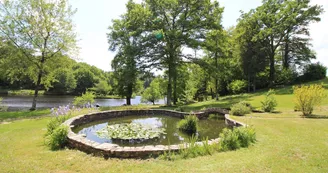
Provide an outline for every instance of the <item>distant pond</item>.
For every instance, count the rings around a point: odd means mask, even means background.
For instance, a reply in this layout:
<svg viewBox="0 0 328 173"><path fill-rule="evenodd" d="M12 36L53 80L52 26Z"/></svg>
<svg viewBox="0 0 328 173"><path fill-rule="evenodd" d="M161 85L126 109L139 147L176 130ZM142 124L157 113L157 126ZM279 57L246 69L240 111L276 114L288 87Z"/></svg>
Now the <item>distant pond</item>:
<svg viewBox="0 0 328 173"><path fill-rule="evenodd" d="M0 95L3 99L2 103L6 106L8 107L8 111L22 110L26 110L30 108L32 103L33 97L31 96L14 96ZM50 96L47 95L43 96L39 96L37 102L37 108L41 109L42 108L51 108L69 104L73 102L74 98L74 96ZM126 99L95 99L95 104L99 104L99 105L104 107L111 106L120 106L126 103ZM141 96L136 96L135 98L131 99L131 101L132 105L136 105L141 104ZM161 101L156 102L156 104L164 104L164 100L159 100Z"/></svg>

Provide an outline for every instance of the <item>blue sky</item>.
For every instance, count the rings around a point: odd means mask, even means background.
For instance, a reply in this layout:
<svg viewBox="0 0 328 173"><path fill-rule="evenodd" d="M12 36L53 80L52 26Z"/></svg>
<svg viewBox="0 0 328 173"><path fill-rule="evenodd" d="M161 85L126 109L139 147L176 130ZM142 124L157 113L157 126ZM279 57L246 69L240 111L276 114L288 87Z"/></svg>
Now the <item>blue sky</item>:
<svg viewBox="0 0 328 173"><path fill-rule="evenodd" d="M77 8L77 12L73 19L76 26L76 30L78 35L80 51L78 56L79 60L98 67L106 71L112 70L110 63L115 54L109 51L108 50L108 46L106 33L108 33L108 28L111 24L111 20L117 18L126 11L125 5L128 0L69 0L73 8ZM327 12L322 15L322 21L311 25L311 35L313 39L313 48L317 53L317 60L328 66L328 0L312 0L312 4L321 4ZM227 27L235 25L237 20L240 15L240 9L246 12L260 5L262 0L219 0L220 4L225 7L223 18L223 26Z"/></svg>

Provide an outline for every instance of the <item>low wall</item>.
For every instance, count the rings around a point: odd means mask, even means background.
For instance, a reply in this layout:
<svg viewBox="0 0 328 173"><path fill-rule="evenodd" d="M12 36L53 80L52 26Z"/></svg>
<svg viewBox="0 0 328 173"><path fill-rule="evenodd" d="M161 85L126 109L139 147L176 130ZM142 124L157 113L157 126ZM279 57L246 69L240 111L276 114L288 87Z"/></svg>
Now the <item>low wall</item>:
<svg viewBox="0 0 328 173"><path fill-rule="evenodd" d="M116 144L112 144L106 143L101 144L87 139L83 136L75 133L72 130L73 127L96 121L126 116L137 115L143 116L148 115L163 115L175 117L182 118L186 115L191 114L189 113L180 112L168 110L127 110L123 111L108 111L77 116L67 120L64 124L70 127L68 133L68 147L79 150L85 152L89 154L93 154L97 156L101 156L107 158L111 157L124 158L143 158L151 156L157 156L167 151L177 151L182 147L178 145L157 145L153 146L133 147L123 147ZM242 123L238 122L231 119L228 114L223 114L225 110L219 109L215 110L193 113L200 118L204 118L211 113L219 113L224 115L226 124L230 126L246 126ZM216 138L208 141L210 145L213 144L218 143L220 139ZM196 142L201 146L202 142ZM189 146L186 143L184 146L185 147Z"/></svg>

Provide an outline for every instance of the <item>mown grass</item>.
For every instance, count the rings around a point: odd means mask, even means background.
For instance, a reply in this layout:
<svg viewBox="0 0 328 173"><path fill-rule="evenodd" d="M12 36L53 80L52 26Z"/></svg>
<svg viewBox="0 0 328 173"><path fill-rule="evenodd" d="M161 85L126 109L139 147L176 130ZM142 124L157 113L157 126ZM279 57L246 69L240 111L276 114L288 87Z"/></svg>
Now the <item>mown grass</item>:
<svg viewBox="0 0 328 173"><path fill-rule="evenodd" d="M34 95L34 90L29 90L25 89L19 90L1 89L0 90L0 94L4 94L14 96L27 96ZM39 93L39 95L44 95L45 91L44 90L40 90Z"/></svg>
<svg viewBox="0 0 328 173"><path fill-rule="evenodd" d="M74 150L51 151L44 145L43 136L46 131L46 125L50 118L24 120L16 121L10 124L4 124L0 125L0 164L1 172L159 172L266 172L328 172L328 154L327 150L328 144L328 120L316 119L292 118L288 119L284 118L252 118L248 117L233 117L240 121L247 122L255 127L257 134L257 143L247 149L242 149L235 151L216 153L210 156L206 156L183 160L167 161L155 159L145 160L128 160L112 159L106 160L102 158L93 156Z"/></svg>
<svg viewBox="0 0 328 173"><path fill-rule="evenodd" d="M51 114L49 109L43 109L45 110L28 111L23 111L7 112L0 112L0 122L2 121L6 121L19 119L24 118L30 118L42 116Z"/></svg>
<svg viewBox="0 0 328 173"><path fill-rule="evenodd" d="M100 157L94 157L79 151L73 150L50 151L44 144L43 136L46 132L46 125L51 117L46 117L35 119L26 119L0 124L0 172L154 172L158 173L165 172L277 172L328 172L328 154L327 150L328 146L328 119L302 118L300 112L293 112L293 95L290 93L291 87L287 87L282 89L276 89L278 105L277 109L280 113L268 114L270 113L255 113L242 117L231 117L237 120L253 126L256 131L257 140L256 144L250 147L234 151L215 153L212 155L199 157L191 159L180 159L173 161L168 161L157 159L141 160L127 159L129 160L113 159L106 160ZM259 106L262 99L263 101L265 91L252 94L221 98L220 102L212 101L192 104L183 107L187 111L216 106L225 107L240 101L248 101L254 106ZM323 106L314 112L317 115L325 116L328 112L328 100L326 100ZM118 107L102 108L103 110L124 109L162 108L160 107L137 106L133 107ZM325 87L327 87L327 79L316 83L324 82ZM168 109L173 108L164 107Z"/></svg>

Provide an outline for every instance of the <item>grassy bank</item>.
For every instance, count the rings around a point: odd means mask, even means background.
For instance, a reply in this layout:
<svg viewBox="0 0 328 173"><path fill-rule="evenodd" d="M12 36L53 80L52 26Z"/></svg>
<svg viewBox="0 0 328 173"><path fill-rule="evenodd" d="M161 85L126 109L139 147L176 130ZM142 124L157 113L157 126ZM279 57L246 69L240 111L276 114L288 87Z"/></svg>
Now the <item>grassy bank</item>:
<svg viewBox="0 0 328 173"><path fill-rule="evenodd" d="M4 89L0 89L0 94L4 95L15 96L30 96L34 95L34 90L16 90ZM39 93L39 95L44 95L45 91L44 90L40 90Z"/></svg>

